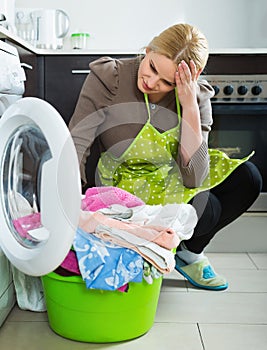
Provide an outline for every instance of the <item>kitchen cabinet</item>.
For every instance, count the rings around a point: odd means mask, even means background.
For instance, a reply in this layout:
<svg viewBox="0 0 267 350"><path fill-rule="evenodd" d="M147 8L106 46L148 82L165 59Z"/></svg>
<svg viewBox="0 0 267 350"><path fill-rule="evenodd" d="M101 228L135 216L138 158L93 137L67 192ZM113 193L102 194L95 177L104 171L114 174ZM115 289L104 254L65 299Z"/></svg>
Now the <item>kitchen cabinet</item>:
<svg viewBox="0 0 267 350"><path fill-rule="evenodd" d="M26 77L24 97L32 96L44 99L57 109L66 123L68 124L75 107L83 83L89 71L89 63L101 56L95 56L63 55L37 55L16 45L20 56L21 62L24 66Z"/></svg>
<svg viewBox="0 0 267 350"><path fill-rule="evenodd" d="M67 125L73 113L84 81L89 71L89 63L103 56L103 55L83 55L71 54L65 55L61 54L45 55L36 55L18 46L17 47L21 62L26 63L25 67L26 79L24 96L34 96L44 99L57 109L66 123ZM105 55L116 58L129 57L134 56L130 54L112 55L107 53ZM26 67L31 66L32 68Z"/></svg>
<svg viewBox="0 0 267 350"><path fill-rule="evenodd" d="M57 55L44 57L44 76L45 80L44 89L44 99L56 108L62 116L67 124L69 121L74 111L82 85L89 71L89 63L100 57L98 56L87 56L72 55L65 56Z"/></svg>

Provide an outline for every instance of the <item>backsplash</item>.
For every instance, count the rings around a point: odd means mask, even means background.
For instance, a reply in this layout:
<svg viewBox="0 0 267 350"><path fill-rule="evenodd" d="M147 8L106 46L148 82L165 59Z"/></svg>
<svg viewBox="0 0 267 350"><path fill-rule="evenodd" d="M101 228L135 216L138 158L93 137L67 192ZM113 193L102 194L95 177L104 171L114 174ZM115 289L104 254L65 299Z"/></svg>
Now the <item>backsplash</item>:
<svg viewBox="0 0 267 350"><path fill-rule="evenodd" d="M144 46L156 35L167 27L178 22L187 22L198 26L207 36L211 49L224 48L267 48L267 42L266 36L267 30L267 5L266 0L257 0L256 4L245 0L207 0L203 1L195 0L169 0L165 1L159 0L137 0L127 3L123 0L93 2L86 0L73 1L57 0L16 0L15 4L17 8L58 8L63 10L69 15L71 22L69 34L64 41L66 46L70 45L70 35L75 32L85 32L90 34L89 44L93 49L120 50L129 50L138 51Z"/></svg>

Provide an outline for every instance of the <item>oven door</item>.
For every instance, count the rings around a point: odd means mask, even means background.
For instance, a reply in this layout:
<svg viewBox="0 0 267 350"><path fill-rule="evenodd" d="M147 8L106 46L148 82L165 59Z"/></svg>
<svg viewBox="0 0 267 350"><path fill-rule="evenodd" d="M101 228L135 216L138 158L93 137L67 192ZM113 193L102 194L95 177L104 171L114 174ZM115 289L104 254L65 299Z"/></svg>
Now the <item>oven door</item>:
<svg viewBox="0 0 267 350"><path fill-rule="evenodd" d="M251 160L258 168L263 178L263 187L262 192L249 211L267 211L267 162L266 158L267 146L267 104L240 104L214 103L212 106L214 123L213 124L209 139L209 148L218 148L223 151L232 158L241 158L246 156L254 150L255 153Z"/></svg>

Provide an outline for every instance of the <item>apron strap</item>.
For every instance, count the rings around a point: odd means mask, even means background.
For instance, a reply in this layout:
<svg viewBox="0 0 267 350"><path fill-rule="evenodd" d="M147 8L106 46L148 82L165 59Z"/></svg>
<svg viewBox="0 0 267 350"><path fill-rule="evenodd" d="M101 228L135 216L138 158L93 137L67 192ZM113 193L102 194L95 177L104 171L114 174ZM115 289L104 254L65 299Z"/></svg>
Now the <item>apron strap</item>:
<svg viewBox="0 0 267 350"><path fill-rule="evenodd" d="M148 114L148 121L150 122L151 115L149 105L148 95L145 93L144 96L147 110Z"/></svg>
<svg viewBox="0 0 267 350"><path fill-rule="evenodd" d="M179 100L178 95L177 87L175 87L175 91L176 103L177 110L178 120L180 124L181 116L181 109Z"/></svg>

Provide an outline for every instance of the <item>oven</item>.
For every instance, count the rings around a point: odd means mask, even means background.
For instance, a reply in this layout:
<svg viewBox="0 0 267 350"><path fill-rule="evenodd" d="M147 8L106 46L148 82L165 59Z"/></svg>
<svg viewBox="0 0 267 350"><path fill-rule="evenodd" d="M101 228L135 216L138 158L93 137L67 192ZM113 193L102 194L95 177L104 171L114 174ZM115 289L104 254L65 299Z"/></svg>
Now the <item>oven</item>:
<svg viewBox="0 0 267 350"><path fill-rule="evenodd" d="M256 151L251 160L259 169L263 178L263 186L261 194L253 205L249 208L248 212L267 212L267 161L266 157L267 153L267 54L211 54L203 77L212 85L215 91L215 95L212 100L213 120L214 120L209 140L209 148L218 148L222 150L231 157L236 158L242 158L254 151Z"/></svg>

